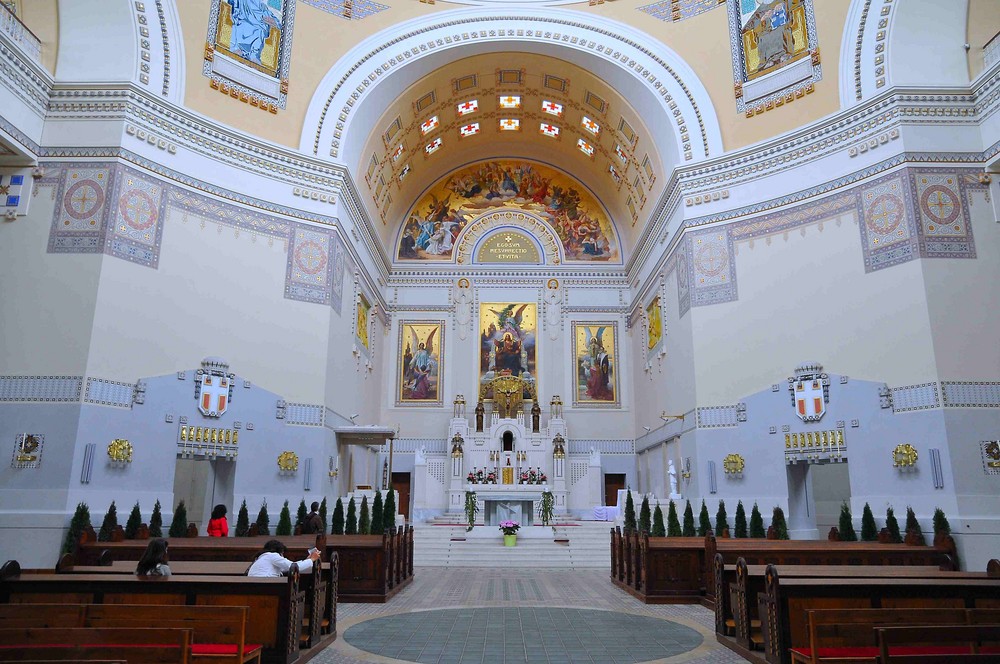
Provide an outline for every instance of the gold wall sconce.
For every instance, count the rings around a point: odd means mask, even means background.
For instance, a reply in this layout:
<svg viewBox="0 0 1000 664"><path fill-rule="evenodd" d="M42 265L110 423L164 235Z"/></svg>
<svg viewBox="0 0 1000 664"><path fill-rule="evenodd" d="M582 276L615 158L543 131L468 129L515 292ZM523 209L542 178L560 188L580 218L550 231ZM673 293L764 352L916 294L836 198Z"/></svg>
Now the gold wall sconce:
<svg viewBox="0 0 1000 664"><path fill-rule="evenodd" d="M736 479L742 479L745 466L745 460L740 454L734 453L730 453L723 458L723 468L726 475L728 477Z"/></svg>
<svg viewBox="0 0 1000 664"><path fill-rule="evenodd" d="M133 461L133 447L129 441L124 439L115 439L108 445L107 452L112 467L124 468Z"/></svg>
<svg viewBox="0 0 1000 664"><path fill-rule="evenodd" d="M901 471L914 470L918 459L918 452L910 443L904 443L896 446L893 450L892 454L893 466L897 468Z"/></svg>
<svg viewBox="0 0 1000 664"><path fill-rule="evenodd" d="M291 451L284 451L277 457L277 463L279 470L279 474L284 475L291 475L297 472L299 467L299 459L298 455Z"/></svg>

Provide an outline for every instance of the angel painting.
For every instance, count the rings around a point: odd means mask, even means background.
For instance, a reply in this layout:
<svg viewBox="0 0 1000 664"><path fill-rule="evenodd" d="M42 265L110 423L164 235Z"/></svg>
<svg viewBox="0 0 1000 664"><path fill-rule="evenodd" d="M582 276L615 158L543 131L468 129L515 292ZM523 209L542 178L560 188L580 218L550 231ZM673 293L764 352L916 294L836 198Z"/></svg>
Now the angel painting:
<svg viewBox="0 0 1000 664"><path fill-rule="evenodd" d="M439 381L441 360L440 350L443 333L443 323L403 323L400 330L401 346L399 373L399 403L440 403Z"/></svg>
<svg viewBox="0 0 1000 664"><path fill-rule="evenodd" d="M574 323L574 355L576 359L576 405L585 405L589 403L613 404L617 402L617 386L615 347L615 334L614 325L610 323L594 324Z"/></svg>
<svg viewBox="0 0 1000 664"><path fill-rule="evenodd" d="M515 304L509 303L494 304L482 303L480 309L481 348L480 369L480 380L485 382L499 376L508 375L521 378L530 382L535 381L535 333L537 322L537 305L532 303Z"/></svg>

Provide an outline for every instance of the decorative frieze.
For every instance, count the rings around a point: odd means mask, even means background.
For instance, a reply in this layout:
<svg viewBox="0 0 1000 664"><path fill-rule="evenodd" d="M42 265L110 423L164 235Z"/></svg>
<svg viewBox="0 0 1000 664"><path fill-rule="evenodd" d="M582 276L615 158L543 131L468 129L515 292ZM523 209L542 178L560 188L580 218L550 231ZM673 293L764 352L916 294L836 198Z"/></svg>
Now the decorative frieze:
<svg viewBox="0 0 1000 664"><path fill-rule="evenodd" d="M111 406L123 408L132 408L136 385L132 383L119 382L100 378L88 377L84 399L85 402L104 406Z"/></svg>
<svg viewBox="0 0 1000 664"><path fill-rule="evenodd" d="M892 405L894 413L910 412L918 410L933 409L941 407L936 381L922 384L892 388Z"/></svg>

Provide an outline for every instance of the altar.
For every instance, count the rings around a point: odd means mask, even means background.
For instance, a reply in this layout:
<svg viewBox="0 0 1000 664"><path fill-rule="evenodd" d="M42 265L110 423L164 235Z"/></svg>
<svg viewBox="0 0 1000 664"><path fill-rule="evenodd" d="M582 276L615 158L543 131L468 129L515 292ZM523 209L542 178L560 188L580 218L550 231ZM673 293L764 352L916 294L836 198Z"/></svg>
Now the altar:
<svg viewBox="0 0 1000 664"><path fill-rule="evenodd" d="M477 492L477 498L482 501L484 522L485 526L499 526L501 521L516 521L522 526L529 526L534 525L535 516L542 497L541 493L549 487L541 485L519 485L509 486L487 485L468 485L467 490Z"/></svg>

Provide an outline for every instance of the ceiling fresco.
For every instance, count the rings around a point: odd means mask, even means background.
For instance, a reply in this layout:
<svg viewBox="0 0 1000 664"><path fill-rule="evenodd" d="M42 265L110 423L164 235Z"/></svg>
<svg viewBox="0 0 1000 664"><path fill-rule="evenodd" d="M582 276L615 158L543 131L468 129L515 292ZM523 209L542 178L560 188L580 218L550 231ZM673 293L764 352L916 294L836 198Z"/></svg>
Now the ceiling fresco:
<svg viewBox="0 0 1000 664"><path fill-rule="evenodd" d="M590 191L577 180L550 166L525 160L497 159L466 166L446 176L431 187L410 210L402 227L395 254L397 260L410 262L433 261L451 261L460 236L478 218L489 212L504 209L527 212L545 221L561 243L562 261L569 263L621 263L621 254L617 233L607 212Z"/></svg>

